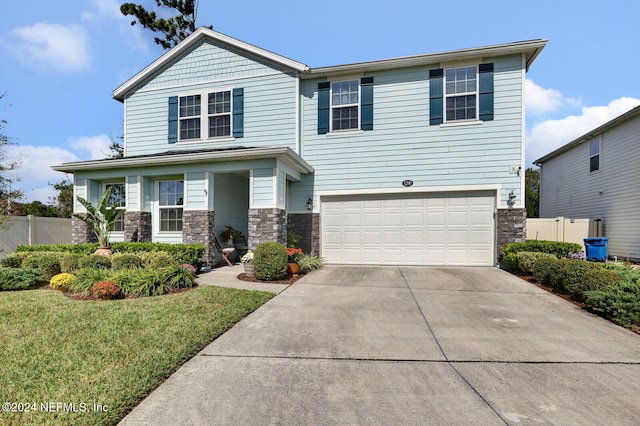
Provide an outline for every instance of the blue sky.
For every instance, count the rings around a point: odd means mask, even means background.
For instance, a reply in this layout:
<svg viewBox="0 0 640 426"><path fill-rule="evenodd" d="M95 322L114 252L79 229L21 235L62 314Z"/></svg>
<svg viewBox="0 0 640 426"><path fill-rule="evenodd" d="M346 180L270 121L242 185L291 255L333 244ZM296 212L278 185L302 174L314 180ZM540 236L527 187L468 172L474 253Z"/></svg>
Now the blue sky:
<svg viewBox="0 0 640 426"><path fill-rule="evenodd" d="M454 2L406 0L387 1L327 0L309 5L292 0L219 2L200 0L198 25L213 25L215 30L314 67L340 64L542 38L550 41L527 74L526 164L640 104L640 85L634 83L640 70L636 33L640 4L637 0L617 0L613 2L578 0L524 2L511 0L458 0ZM129 24L130 20L119 13L119 0L67 0L63 2L32 0L22 0L5 3L0 19L0 93L7 95L0 102L0 117L9 121L4 131L18 144L7 149L7 154L21 162L21 166L10 178L19 179L26 201L46 201L54 192L48 184L60 181L65 176L49 167L63 162L105 158L111 141L123 133L123 105L111 98L113 90L162 54L162 49L154 44L151 32ZM156 1L142 0L144 6L154 6Z"/></svg>

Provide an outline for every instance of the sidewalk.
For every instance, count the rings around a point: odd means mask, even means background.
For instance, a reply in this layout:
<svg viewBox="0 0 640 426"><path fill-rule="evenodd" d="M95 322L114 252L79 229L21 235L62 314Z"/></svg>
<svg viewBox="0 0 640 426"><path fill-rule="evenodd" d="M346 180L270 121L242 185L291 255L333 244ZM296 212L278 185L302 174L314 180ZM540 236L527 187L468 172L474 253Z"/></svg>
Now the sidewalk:
<svg viewBox="0 0 640 426"><path fill-rule="evenodd" d="M289 284L279 284L257 283L239 280L237 276L245 271L242 264L235 264L231 267L227 266L222 266L215 268L210 272L199 274L196 281L199 285L212 285L242 289L264 291L270 292L278 294L288 288Z"/></svg>

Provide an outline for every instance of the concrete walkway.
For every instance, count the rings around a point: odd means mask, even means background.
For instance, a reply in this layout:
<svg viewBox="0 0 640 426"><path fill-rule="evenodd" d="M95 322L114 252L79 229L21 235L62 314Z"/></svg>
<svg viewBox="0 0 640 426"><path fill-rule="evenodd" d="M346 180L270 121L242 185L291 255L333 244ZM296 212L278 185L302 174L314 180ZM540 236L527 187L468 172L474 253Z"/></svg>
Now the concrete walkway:
<svg viewBox="0 0 640 426"><path fill-rule="evenodd" d="M121 423L127 425L227 425L264 424L292 425L505 424L612 425L637 424L640 417L640 337L495 268L379 267L375 268L327 266L299 280L204 349L149 396Z"/></svg>

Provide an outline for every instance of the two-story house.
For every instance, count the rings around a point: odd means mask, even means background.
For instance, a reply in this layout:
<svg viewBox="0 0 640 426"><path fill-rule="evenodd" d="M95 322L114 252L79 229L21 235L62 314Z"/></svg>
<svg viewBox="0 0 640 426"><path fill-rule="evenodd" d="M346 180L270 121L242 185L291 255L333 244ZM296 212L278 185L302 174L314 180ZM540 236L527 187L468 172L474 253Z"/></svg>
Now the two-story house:
<svg viewBox="0 0 640 426"><path fill-rule="evenodd" d="M543 39L344 65L314 68L202 27L114 91L114 98L124 104L124 158L66 163L53 169L74 174L75 194L94 202L107 187L113 188L113 198L127 210L112 236L114 240L201 243L209 247L207 257L214 258L213 238L230 225L247 235L250 249L265 241L285 242L288 230L302 235L301 246L333 263L444 265L494 265L500 244L524 239L524 128L524 81L526 71L547 43ZM83 221L73 219L73 241L82 242L92 238ZM82 206L76 202L75 211L82 214Z"/></svg>

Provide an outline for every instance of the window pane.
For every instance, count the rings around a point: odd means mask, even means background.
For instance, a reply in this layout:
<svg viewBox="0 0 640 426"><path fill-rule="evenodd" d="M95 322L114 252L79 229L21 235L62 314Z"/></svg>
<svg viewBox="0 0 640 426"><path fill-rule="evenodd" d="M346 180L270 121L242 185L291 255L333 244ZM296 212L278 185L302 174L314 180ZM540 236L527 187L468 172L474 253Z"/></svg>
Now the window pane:
<svg viewBox="0 0 640 426"><path fill-rule="evenodd" d="M184 96L179 99L180 103L179 108L180 113L180 117L187 117L200 115L200 102L201 98L200 95L193 95L189 96Z"/></svg>
<svg viewBox="0 0 640 426"><path fill-rule="evenodd" d="M214 137L229 136L231 133L231 120L230 115L223 115L219 116L209 117L209 137Z"/></svg>
<svg viewBox="0 0 640 426"><path fill-rule="evenodd" d="M446 93L449 94L476 92L476 67L466 67L464 68L450 69L445 71L446 85Z"/></svg>
<svg viewBox="0 0 640 426"><path fill-rule="evenodd" d="M358 129L358 106L352 107L337 108L333 109L332 126L333 130Z"/></svg>
<svg viewBox="0 0 640 426"><path fill-rule="evenodd" d="M599 155L596 155L590 158L590 171L592 172L598 170L599 170Z"/></svg>
<svg viewBox="0 0 640 426"><path fill-rule="evenodd" d="M457 120L468 120L476 118L476 95L467 95L469 96L448 97L446 100L446 118L448 121Z"/></svg>
<svg viewBox="0 0 640 426"><path fill-rule="evenodd" d="M159 184L159 202L160 206L178 206L183 204L183 181L160 181Z"/></svg>
<svg viewBox="0 0 640 426"><path fill-rule="evenodd" d="M200 118L195 119L184 119L180 120L180 140L187 139L200 139Z"/></svg>
<svg viewBox="0 0 640 426"><path fill-rule="evenodd" d="M600 150L599 144L600 140L598 137L597 139L593 139L590 143L590 154L591 156L599 154Z"/></svg>
<svg viewBox="0 0 640 426"><path fill-rule="evenodd" d="M208 114L214 114L229 113L231 110L231 102L230 91L223 92L209 93L208 98Z"/></svg>
<svg viewBox="0 0 640 426"><path fill-rule="evenodd" d="M160 231L182 231L182 208L165 208L160 210Z"/></svg>
<svg viewBox="0 0 640 426"><path fill-rule="evenodd" d="M108 206L112 206L117 203L120 206L125 206L126 201L125 192L125 183L120 183L116 184L106 184L105 189L111 188L111 191L108 202Z"/></svg>
<svg viewBox="0 0 640 426"><path fill-rule="evenodd" d="M332 83L332 105L336 106L354 104L358 104L358 99L359 85L357 80L352 81Z"/></svg>

